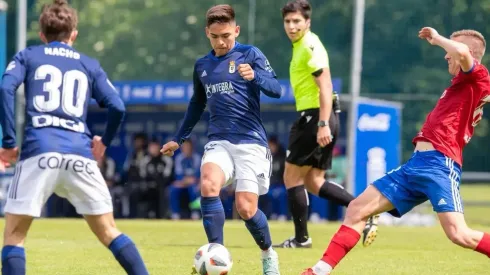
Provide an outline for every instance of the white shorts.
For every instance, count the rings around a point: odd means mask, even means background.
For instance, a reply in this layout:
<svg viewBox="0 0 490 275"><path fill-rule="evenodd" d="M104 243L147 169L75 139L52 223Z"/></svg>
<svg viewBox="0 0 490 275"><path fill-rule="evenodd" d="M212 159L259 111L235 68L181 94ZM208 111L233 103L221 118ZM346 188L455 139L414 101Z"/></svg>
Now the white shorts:
<svg viewBox="0 0 490 275"><path fill-rule="evenodd" d="M249 192L261 195L266 194L269 188L271 172L272 172L272 156L268 148L255 144L233 144L227 141L212 141L205 144L205 150L202 161L202 166L206 163L213 163L219 166L225 174L225 186L236 182L236 188L235 192Z"/></svg>
<svg viewBox="0 0 490 275"><path fill-rule="evenodd" d="M96 161L76 155L63 154L57 153L45 153L24 160L18 163L15 168L15 173L8 192L8 196L5 208L6 213L36 217L40 216L42 208L50 196L55 193L59 196L67 199L76 209L77 213L84 215L98 215L113 212L112 200L108 188L102 175L97 165Z"/></svg>

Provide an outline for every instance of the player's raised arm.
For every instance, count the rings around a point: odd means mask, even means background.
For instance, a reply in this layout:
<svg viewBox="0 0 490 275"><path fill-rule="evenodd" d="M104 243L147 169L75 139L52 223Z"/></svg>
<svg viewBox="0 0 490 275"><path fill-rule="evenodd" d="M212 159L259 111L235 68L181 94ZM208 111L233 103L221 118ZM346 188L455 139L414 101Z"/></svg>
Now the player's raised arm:
<svg viewBox="0 0 490 275"><path fill-rule="evenodd" d="M202 84L200 80L195 66L194 70L193 77L194 92L192 98L191 98L185 115L184 120L180 128L172 141L176 142L180 146L190 135L194 127L200 119L206 107L207 101L206 93Z"/></svg>
<svg viewBox="0 0 490 275"><path fill-rule="evenodd" d="M15 97L15 93L19 86L24 82L26 70L25 71L24 56L24 52L19 52L8 65L2 79L0 87L0 122L2 127L3 137L2 141L3 141L2 147L10 149L16 147L16 136L14 115Z"/></svg>
<svg viewBox="0 0 490 275"><path fill-rule="evenodd" d="M474 65L474 59L471 53L471 49L466 44L450 39L448 39L439 34L435 29L428 27L423 27L419 32L419 37L422 39L426 39L430 44L440 46L454 59L459 61L461 68L465 73L471 71Z"/></svg>
<svg viewBox="0 0 490 275"><path fill-rule="evenodd" d="M122 122L125 114L125 107L123 102L116 90L108 78L106 74L101 67L96 73L94 80L94 84L92 97L96 100L100 107L108 109L108 118L106 128L104 133L102 137L102 142L105 146L109 146L111 142L117 133L118 129Z"/></svg>
<svg viewBox="0 0 490 275"><path fill-rule="evenodd" d="M265 56L261 51L254 47L252 48L250 56L253 56L252 62L252 68L254 71L254 77L252 83L258 85L263 93L269 97L274 98L281 98L282 90L280 84L277 79L275 73L268 60Z"/></svg>

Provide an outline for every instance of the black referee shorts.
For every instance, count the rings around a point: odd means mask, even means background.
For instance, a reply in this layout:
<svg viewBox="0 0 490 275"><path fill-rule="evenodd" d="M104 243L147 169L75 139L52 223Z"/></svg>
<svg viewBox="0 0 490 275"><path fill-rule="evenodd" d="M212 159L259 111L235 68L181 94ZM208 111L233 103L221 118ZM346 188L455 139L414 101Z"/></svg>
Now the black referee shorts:
<svg viewBox="0 0 490 275"><path fill-rule="evenodd" d="M332 110L329 120L329 125L333 138L332 142L322 148L317 142L317 136L319 116L320 109L309 109L300 112L300 117L296 120L292 126L289 137L286 162L299 166L311 166L319 169L326 170L331 169L333 149L338 138L339 132L339 115Z"/></svg>

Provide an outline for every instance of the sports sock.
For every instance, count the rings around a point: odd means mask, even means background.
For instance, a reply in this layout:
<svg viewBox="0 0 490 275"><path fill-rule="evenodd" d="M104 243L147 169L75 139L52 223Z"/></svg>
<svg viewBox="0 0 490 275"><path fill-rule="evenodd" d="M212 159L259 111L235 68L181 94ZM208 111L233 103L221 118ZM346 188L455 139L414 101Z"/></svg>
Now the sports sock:
<svg viewBox="0 0 490 275"><path fill-rule="evenodd" d="M124 234L122 234L117 237L110 243L109 248L117 260L124 269L129 275L145 275L149 274L141 256L136 246L130 238Z"/></svg>
<svg viewBox="0 0 490 275"><path fill-rule="evenodd" d="M476 251L485 255L490 258L490 234L486 233L484 233L483 237L480 241L475 250Z"/></svg>
<svg viewBox="0 0 490 275"><path fill-rule="evenodd" d="M328 181L325 181L325 182L321 187L319 191L319 197L323 198L344 206L348 206L349 203L353 200L354 200L354 196L353 196L349 193L340 185L336 183Z"/></svg>
<svg viewBox="0 0 490 275"><path fill-rule="evenodd" d="M332 239L321 260L327 263L333 269L357 243L360 238L360 234L352 228L342 225Z"/></svg>
<svg viewBox="0 0 490 275"><path fill-rule="evenodd" d="M312 268L316 275L328 275L332 271L332 267L324 261L320 260Z"/></svg>
<svg viewBox="0 0 490 275"><path fill-rule="evenodd" d="M3 247L2 252L2 275L22 275L26 274L26 269L25 248L17 246L12 246L8 245Z"/></svg>
<svg viewBox="0 0 490 275"><path fill-rule="evenodd" d="M258 246L264 251L269 249L272 244L271 237L266 216L262 211L258 209L254 216L250 220L245 220L245 224L247 228L253 237Z"/></svg>
<svg viewBox="0 0 490 275"><path fill-rule="evenodd" d="M289 208L292 215L295 228L295 241L302 243L307 241L309 237L307 226L308 214L308 206L309 204L308 195L303 185L293 187L287 190L288 192L288 196Z"/></svg>
<svg viewBox="0 0 490 275"><path fill-rule="evenodd" d="M224 237L223 230L225 219L225 214L223 206L219 196L214 197L201 197L201 209L204 228L208 239L208 243L218 243L222 245L224 244Z"/></svg>

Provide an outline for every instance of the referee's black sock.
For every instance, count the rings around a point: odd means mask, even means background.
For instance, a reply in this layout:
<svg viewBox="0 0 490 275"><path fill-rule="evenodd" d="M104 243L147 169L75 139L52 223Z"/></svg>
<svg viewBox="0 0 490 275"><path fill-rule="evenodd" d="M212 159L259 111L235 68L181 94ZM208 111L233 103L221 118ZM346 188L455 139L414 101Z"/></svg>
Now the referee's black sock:
<svg viewBox="0 0 490 275"><path fill-rule="evenodd" d="M302 243L307 241L309 237L307 228L308 212L308 208L309 202L308 195L303 185L293 187L287 190L288 192L288 196L289 208L293 217L293 220L295 228L295 241Z"/></svg>
<svg viewBox="0 0 490 275"><path fill-rule="evenodd" d="M351 201L354 200L355 197L349 193L340 185L336 183L328 181L325 181L325 182L322 186L319 191L319 197L329 200L340 205L347 206L348 206Z"/></svg>

